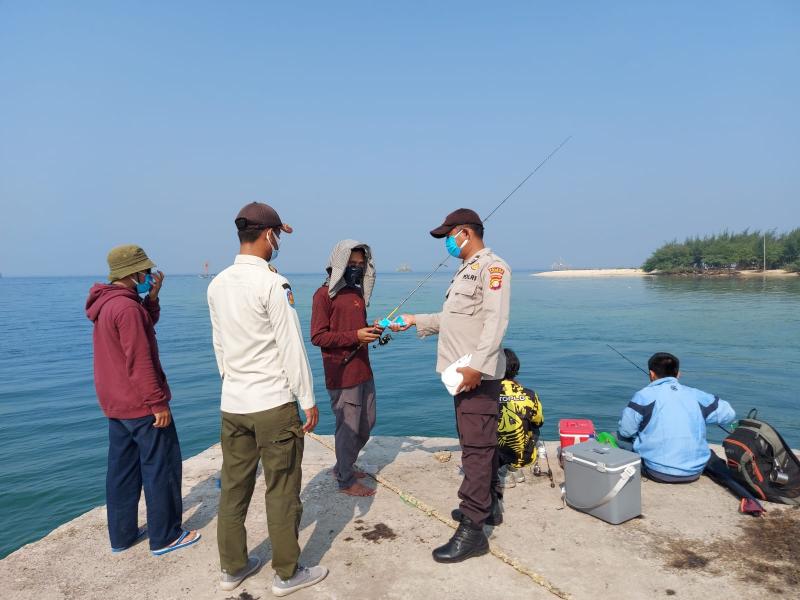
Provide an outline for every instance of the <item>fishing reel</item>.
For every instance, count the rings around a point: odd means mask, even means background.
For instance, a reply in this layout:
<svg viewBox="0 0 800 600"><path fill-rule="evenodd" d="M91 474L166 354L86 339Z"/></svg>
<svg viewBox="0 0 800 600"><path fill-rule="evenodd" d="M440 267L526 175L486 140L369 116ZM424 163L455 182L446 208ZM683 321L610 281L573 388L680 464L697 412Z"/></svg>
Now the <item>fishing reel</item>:
<svg viewBox="0 0 800 600"><path fill-rule="evenodd" d="M392 320L388 317L387 317L378 322L378 325L385 330L389 328L393 325L397 325L404 328L406 324L401 315ZM377 343L372 346L375 349L379 347L388 344L393 338L391 334L387 332L376 340Z"/></svg>
<svg viewBox="0 0 800 600"><path fill-rule="evenodd" d="M374 350L380 346L383 346L389 343L393 338L390 333L387 333L382 336L378 338L377 343L372 346Z"/></svg>
<svg viewBox="0 0 800 600"><path fill-rule="evenodd" d="M401 315L393 320L391 320L387 317L378 322L378 325L385 330L393 325L398 325L402 327L406 325ZM368 343L361 343L346 356L342 359L342 365L346 365L350 363L359 351L369 345ZM389 343L393 338L391 334L387 332L378 338L372 346L374 350Z"/></svg>

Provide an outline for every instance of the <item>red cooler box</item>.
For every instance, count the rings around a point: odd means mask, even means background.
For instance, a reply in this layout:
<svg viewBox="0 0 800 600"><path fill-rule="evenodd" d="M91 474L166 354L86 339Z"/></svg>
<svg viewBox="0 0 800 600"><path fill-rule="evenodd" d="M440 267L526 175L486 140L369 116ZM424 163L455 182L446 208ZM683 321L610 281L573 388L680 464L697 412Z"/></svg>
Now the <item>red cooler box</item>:
<svg viewBox="0 0 800 600"><path fill-rule="evenodd" d="M561 419L559 422L559 432L561 449L565 448L572 445L584 442L595 436L595 429L592 421L588 419Z"/></svg>

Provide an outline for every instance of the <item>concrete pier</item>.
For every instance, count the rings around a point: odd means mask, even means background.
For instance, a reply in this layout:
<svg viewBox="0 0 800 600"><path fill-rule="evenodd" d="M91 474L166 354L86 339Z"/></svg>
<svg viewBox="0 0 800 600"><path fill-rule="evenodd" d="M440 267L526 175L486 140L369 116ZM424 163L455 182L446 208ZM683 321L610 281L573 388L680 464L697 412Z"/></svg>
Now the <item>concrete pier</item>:
<svg viewBox="0 0 800 600"><path fill-rule="evenodd" d="M448 514L456 505L460 458L456 439L381 437L371 439L360 462L377 467L378 491L374 498L351 498L338 493L330 469L334 462L330 437L307 438L303 468L302 562L327 565L331 572L322 583L292 595L298 599L493 599L612 598L616 600L666 597L716 599L739 597L800 597L800 509L769 504L766 518L757 519L737 513L738 500L705 477L693 484L668 486L642 481L643 516L615 527L563 506L558 487L551 488L547 477L535 477L526 469L526 480L505 493L505 523L489 531L493 553L451 566L432 562L430 551L448 539L453 530ZM160 557L150 555L146 541L121 554L110 553L103 507L96 508L0 561L3 599L141 599L269 599L273 572L269 563L232 593L219 591L219 568L216 544L217 478L222 458L216 445L184 462L185 526L202 530L203 539L195 546ZM270 552L260 479L247 522L250 550L269 560ZM557 484L564 480L555 458L556 443L547 444ZM449 451L450 461L438 460Z"/></svg>

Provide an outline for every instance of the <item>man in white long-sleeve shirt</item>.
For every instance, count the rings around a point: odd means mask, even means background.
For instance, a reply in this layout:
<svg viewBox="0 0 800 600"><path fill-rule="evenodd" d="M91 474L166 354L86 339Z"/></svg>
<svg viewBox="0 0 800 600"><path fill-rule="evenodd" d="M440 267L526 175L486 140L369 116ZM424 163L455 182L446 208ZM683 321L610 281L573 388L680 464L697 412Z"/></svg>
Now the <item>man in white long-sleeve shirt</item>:
<svg viewBox="0 0 800 600"><path fill-rule="evenodd" d="M311 372L290 284L268 261L274 261L278 253L281 232L292 233L292 228L282 222L276 211L268 205L254 202L242 208L235 221L240 242L240 252L233 264L217 276L208 287L208 301L213 331L213 345L222 382L221 407L221 443L223 460L218 518L218 545L222 570L221 587L227 591L234 589L248 576L260 569L261 561L257 556L248 557L245 519L254 488L258 461L262 462L266 485L265 499L269 534L273 551L272 565L276 573L272 587L274 595L282 596L320 581L328 572L322 565L307 568L297 564L300 552L298 537L302 508L300 499L303 434L313 430L318 420ZM305 413L306 423L302 425L297 406L298 402Z"/></svg>

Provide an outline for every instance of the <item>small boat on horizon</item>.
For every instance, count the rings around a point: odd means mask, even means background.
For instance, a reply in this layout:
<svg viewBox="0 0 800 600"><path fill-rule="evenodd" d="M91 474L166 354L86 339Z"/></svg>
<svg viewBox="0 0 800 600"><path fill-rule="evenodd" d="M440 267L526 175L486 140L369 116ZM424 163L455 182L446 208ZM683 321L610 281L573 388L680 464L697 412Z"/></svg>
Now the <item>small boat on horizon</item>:
<svg viewBox="0 0 800 600"><path fill-rule="evenodd" d="M412 272L412 270L409 264L407 263L402 263L397 267L396 272L401 273Z"/></svg>
<svg viewBox="0 0 800 600"><path fill-rule="evenodd" d="M203 272L197 276L200 278L207 279L213 278L215 275L209 273L209 262L205 261L203 265Z"/></svg>

